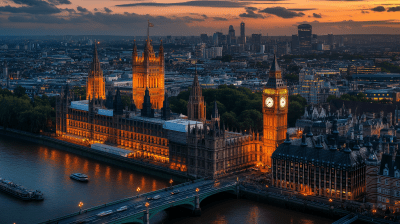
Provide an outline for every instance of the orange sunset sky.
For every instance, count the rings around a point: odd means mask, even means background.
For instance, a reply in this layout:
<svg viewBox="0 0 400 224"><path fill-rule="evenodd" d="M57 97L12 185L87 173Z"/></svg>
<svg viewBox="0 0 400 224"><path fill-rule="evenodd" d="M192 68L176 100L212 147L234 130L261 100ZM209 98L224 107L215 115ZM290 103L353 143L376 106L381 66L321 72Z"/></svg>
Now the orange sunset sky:
<svg viewBox="0 0 400 224"><path fill-rule="evenodd" d="M297 33L296 26L302 23L310 23L313 27L313 33L323 35L331 33L336 34L400 34L400 0L269 0L245 0L225 1L205 0L189 1L181 0L175 1L165 0L53 0L0 0L0 29L2 35L43 35L88 34L142 36L146 34L147 19L155 25L151 30L151 35L197 35L204 33L211 34L217 31L228 32L228 26L232 24L239 35L239 25L242 20L246 23L246 36L255 33L261 33L265 35L291 35Z"/></svg>

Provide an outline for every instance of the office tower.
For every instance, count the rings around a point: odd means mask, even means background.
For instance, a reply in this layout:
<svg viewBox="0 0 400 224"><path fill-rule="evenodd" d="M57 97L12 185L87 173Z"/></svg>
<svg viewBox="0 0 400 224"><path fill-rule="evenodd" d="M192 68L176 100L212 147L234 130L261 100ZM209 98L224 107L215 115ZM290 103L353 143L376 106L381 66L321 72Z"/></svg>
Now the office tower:
<svg viewBox="0 0 400 224"><path fill-rule="evenodd" d="M213 44L214 46L218 46L219 42L218 33L214 33L213 36Z"/></svg>
<svg viewBox="0 0 400 224"><path fill-rule="evenodd" d="M295 53L299 51L299 39L298 35L292 35L291 50L291 51Z"/></svg>
<svg viewBox="0 0 400 224"><path fill-rule="evenodd" d="M245 27L245 23L243 22L241 22L240 27L240 39L241 37L240 44L241 44L245 45L246 43Z"/></svg>
<svg viewBox="0 0 400 224"><path fill-rule="evenodd" d="M308 24L302 24L298 26L299 47L300 52L304 53L303 52L311 50L312 34L312 26Z"/></svg>
<svg viewBox="0 0 400 224"><path fill-rule="evenodd" d="M227 40L228 38L228 43L233 44L236 42L235 31L232 25L230 25L229 28L228 36Z"/></svg>
<svg viewBox="0 0 400 224"><path fill-rule="evenodd" d="M208 35L206 34L201 34L200 37L202 43L207 43L208 41Z"/></svg>

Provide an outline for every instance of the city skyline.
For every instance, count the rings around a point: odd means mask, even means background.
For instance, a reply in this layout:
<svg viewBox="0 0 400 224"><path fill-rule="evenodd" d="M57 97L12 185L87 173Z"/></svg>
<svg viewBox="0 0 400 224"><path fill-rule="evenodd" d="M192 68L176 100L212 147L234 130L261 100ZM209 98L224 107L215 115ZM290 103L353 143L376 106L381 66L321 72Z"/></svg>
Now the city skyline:
<svg viewBox="0 0 400 224"><path fill-rule="evenodd" d="M235 30L240 30L240 22L246 22L246 35L253 33L259 33L272 36L283 35L289 36L296 33L298 24L307 23L313 26L313 32L319 35L334 34L371 34L375 33L400 34L400 20L396 19L400 13L400 5L393 0L387 1L374 1L332 0L316 1L294 0L244 1L167 1L162 0L153 2L147 1L119 1L83 2L75 0L32 0L26 1L13 0L0 2L0 29L3 35L102 35L108 34L132 36L143 36L146 32L146 21L150 20L154 25L151 31L152 35L173 35L196 36L202 33L212 34L217 31L228 33L228 25L233 25Z"/></svg>

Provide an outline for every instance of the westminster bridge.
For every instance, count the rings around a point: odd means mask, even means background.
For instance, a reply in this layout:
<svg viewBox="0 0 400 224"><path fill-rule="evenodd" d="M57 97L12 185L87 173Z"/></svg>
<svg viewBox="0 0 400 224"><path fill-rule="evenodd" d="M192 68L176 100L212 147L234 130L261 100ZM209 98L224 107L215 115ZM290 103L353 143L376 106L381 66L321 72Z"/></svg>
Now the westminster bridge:
<svg viewBox="0 0 400 224"><path fill-rule="evenodd" d="M133 223L148 224L150 219L160 212L170 208L176 207L185 208L189 211L192 211L194 215L201 215L200 202L210 196L224 192L235 194L239 194L239 186L236 181L225 181L217 182L213 180L198 180L193 183L185 183L171 187L143 194L113 202L91 208L86 209L58 218L40 223L41 224L61 224L84 223L88 223L92 224L99 223L107 223L114 224ZM110 211L108 215L100 215L100 213ZM121 207L123 211L118 212ZM159 199L149 199L155 197Z"/></svg>

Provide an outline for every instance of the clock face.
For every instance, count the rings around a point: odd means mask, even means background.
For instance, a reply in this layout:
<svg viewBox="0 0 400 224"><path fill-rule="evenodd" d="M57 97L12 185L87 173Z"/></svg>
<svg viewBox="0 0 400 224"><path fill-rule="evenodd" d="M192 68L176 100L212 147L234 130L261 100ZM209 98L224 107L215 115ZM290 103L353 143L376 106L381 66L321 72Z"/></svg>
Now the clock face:
<svg viewBox="0 0 400 224"><path fill-rule="evenodd" d="M271 97L267 97L269 98L266 98L265 103L266 106L270 108L273 106L274 102L272 98Z"/></svg>
<svg viewBox="0 0 400 224"><path fill-rule="evenodd" d="M286 106L286 101L285 97L281 97L280 100L280 105L282 108Z"/></svg>

